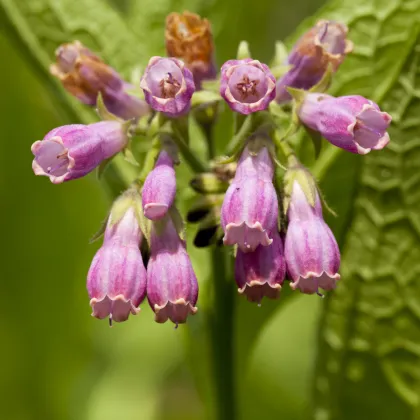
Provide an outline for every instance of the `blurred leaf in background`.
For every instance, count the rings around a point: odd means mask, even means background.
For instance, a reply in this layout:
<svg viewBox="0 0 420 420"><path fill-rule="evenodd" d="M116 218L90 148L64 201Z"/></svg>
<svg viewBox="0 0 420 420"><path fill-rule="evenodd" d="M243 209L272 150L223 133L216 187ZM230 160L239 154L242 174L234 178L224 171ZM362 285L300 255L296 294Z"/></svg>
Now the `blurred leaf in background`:
<svg viewBox="0 0 420 420"><path fill-rule="evenodd" d="M106 213L107 200L93 177L55 187L32 174L30 144L57 125L92 119L93 115L74 102L48 75L48 66L58 45L77 38L96 51L127 78L152 55L164 54L163 23L168 12L188 9L207 16L213 23L218 64L234 56L239 40L249 39L254 57L268 62L274 49L274 41L294 31L301 19L314 13L322 1L297 0L292 4L283 1L155 0L0 0L0 49L5 65L1 70L2 114L1 175L0 179L3 244L3 302L0 320L1 350L0 385L3 418L21 420L203 419L206 384L197 387L197 370L188 368L205 362L205 349L199 345L186 351L185 341L201 338L195 318L189 331L174 331L170 325L156 325L146 304L139 316L112 329L90 317L84 278L97 245L87 245ZM419 418L420 350L419 296L415 281L420 259L420 171L419 108L417 88L420 0L334 0L298 29L288 45L320 16L347 22L356 49L339 71L332 88L335 94L363 94L379 102L394 118L391 144L384 152L366 157L345 154L327 147L315 167L330 205L339 212L339 218L329 220L345 253L341 285L325 302L309 296L284 297L284 302L267 302L261 309L237 298L237 375L241 419L270 418L329 420ZM198 277L208 278L207 251L194 250L193 261ZM217 131L219 146L230 139L231 121L224 117ZM316 366L315 397L311 406L312 376Z"/></svg>

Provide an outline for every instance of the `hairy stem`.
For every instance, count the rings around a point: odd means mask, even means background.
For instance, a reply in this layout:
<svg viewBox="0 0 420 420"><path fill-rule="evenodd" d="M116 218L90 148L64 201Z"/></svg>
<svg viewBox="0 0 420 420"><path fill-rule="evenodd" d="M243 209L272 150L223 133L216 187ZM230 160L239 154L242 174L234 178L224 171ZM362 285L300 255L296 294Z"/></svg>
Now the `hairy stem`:
<svg viewBox="0 0 420 420"><path fill-rule="evenodd" d="M188 129L180 122L174 119L172 127L174 134L172 137L172 139L177 146L180 153L184 159L194 172L198 173L207 172L208 168L193 152L190 148L188 143Z"/></svg>
<svg viewBox="0 0 420 420"><path fill-rule="evenodd" d="M213 381L215 389L216 406L215 409L217 420L234 420L236 417L236 400L234 358L234 302L235 304L234 288L230 281L230 275L231 271L230 267L231 259L224 248L216 246L212 250L213 283L214 285L214 309L209 315L209 321L211 345L212 349L212 363Z"/></svg>
<svg viewBox="0 0 420 420"><path fill-rule="evenodd" d="M215 411L217 420L235 420L236 416L236 400L235 377L234 348L234 310L235 298L234 294L235 290L230 280L232 276L231 264L232 260L226 249L214 244L211 251L212 263L213 301L212 309L208 314L208 321L210 336L214 393L216 400L216 404ZM215 152L214 141L211 128L207 127L204 131L206 136L208 147L208 155L209 159L214 158Z"/></svg>

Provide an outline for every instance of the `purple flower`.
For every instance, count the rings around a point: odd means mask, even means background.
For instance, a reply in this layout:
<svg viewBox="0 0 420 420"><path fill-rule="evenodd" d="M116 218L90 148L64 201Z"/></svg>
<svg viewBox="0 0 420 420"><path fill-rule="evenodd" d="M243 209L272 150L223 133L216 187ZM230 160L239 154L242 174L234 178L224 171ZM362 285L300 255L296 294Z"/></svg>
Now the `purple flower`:
<svg viewBox="0 0 420 420"><path fill-rule="evenodd" d="M191 98L195 90L195 87L192 73L180 59L172 58L152 57L149 62L141 81L140 86L144 92L146 101L154 110L162 112L171 117L177 117L189 111Z"/></svg>
<svg viewBox="0 0 420 420"><path fill-rule="evenodd" d="M173 161L166 151L162 151L159 156L154 168L148 175L143 186L142 197L143 208L145 216L151 220L158 220L165 216L169 209L172 205L175 197L176 189L176 179Z"/></svg>
<svg viewBox="0 0 420 420"><path fill-rule="evenodd" d="M274 170L272 160L265 146L255 155L251 154L246 146L238 163L236 174L234 179L227 191L223 203L221 213L221 223L225 233L223 241L226 246L236 244L244 252L254 251L259 244L267 246L273 242L268 233L273 231L277 225L278 213L278 202L276 192L272 182Z"/></svg>
<svg viewBox="0 0 420 420"><path fill-rule="evenodd" d="M285 242L285 254L288 273L292 280L291 288L299 289L304 293L312 294L317 293L319 288L330 290L336 287L336 283L340 278L338 271L340 263L340 255L338 246L333 234L323 219L321 202L318 193L316 193L315 206L311 206L298 181L294 181L291 199L288 210L288 227Z"/></svg>
<svg viewBox="0 0 420 420"><path fill-rule="evenodd" d="M35 157L32 166L35 174L49 177L51 182L55 184L85 176L101 163L102 161L111 157L126 147L128 140L125 125L115 121L106 121L88 125L79 124L62 126L54 129L47 134L42 141L36 141L32 146L31 150Z"/></svg>
<svg viewBox="0 0 420 420"><path fill-rule="evenodd" d="M373 150L379 150L385 147L389 142L389 136L386 131L392 119L390 115L385 112L381 112L377 104L361 96L356 95L352 96L344 96L336 98L328 95L312 93L307 93L302 103L298 110L298 114L301 121L310 128L320 132L323 137L335 146L342 148L353 153L366 154Z"/></svg>
<svg viewBox="0 0 420 420"><path fill-rule="evenodd" d="M275 79L267 65L261 63L257 60L249 59L241 60L229 60L221 67L221 76L220 93L232 110L244 114L248 114L258 111L265 110L276 95Z"/></svg>
<svg viewBox="0 0 420 420"><path fill-rule="evenodd" d="M249 301L260 303L263 297L274 299L278 298L281 287L284 281L286 270L286 265L283 250L283 244L279 234L276 229L272 235L273 241L271 245L267 246L260 245L252 252L244 252L238 249L235 262L235 279L239 288L238 291L246 296Z"/></svg>
<svg viewBox="0 0 420 420"><path fill-rule="evenodd" d="M142 239L142 235L137 220L134 208L130 206L121 219L115 222L112 219L112 212L109 219L105 233L103 246L97 252L92 262L87 279L87 287L90 299L90 304L93 310L92 315L100 319L108 317L112 320L119 322L126 321L130 313L134 315L140 311L138 307L145 297L146 291L146 273L139 247Z"/></svg>
<svg viewBox="0 0 420 420"><path fill-rule="evenodd" d="M298 40L288 58L287 64L293 66L284 76L277 81L277 92L276 101L282 103L291 100L291 95L287 92L286 87L290 87L307 90L314 86L320 81L328 67L330 63L333 71L337 71L345 56L352 51L353 47L352 42L346 39L348 29L346 25L332 21L321 20Z"/></svg>
<svg viewBox="0 0 420 420"><path fill-rule="evenodd" d="M72 43L64 44L56 50L56 63L50 66L50 70L53 75L60 79L65 89L82 102L91 106L95 106L97 102L97 95L101 93L106 107L110 112L119 117L125 119L129 119L143 116L149 112L149 107L145 101L130 95L125 91L134 87L125 82L117 72L112 68L104 63L99 57L95 55L87 48L78 41Z"/></svg>
<svg viewBox="0 0 420 420"><path fill-rule="evenodd" d="M195 314L197 310L195 306L198 296L198 283L189 257L186 250L184 242L180 239L176 230L171 220L167 218L153 224L151 239L151 254L147 269L147 294L150 306L154 310L156 322L163 323L170 319L173 323L177 324L186 322L188 314Z"/></svg>

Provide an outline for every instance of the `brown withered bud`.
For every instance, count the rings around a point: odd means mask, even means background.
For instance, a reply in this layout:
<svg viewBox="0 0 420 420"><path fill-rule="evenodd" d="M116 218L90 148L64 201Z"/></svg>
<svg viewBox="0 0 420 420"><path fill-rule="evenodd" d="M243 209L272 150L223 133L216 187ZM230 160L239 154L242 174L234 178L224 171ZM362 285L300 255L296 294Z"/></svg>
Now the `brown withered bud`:
<svg viewBox="0 0 420 420"><path fill-rule="evenodd" d="M165 34L166 49L168 56L182 59L193 74L197 90L199 89L203 80L212 79L216 77L216 70L214 62L214 47L211 26L208 20L196 14L185 11L183 14L176 13L172 13L167 16Z"/></svg>
<svg viewBox="0 0 420 420"><path fill-rule="evenodd" d="M56 51L56 62L50 66L50 70L51 74L59 79L66 90L86 105L95 106L97 102L98 93L102 94L105 105L110 112L124 119L128 119L142 116L148 113L149 109L145 101L127 94L124 90L130 87L113 68L104 63L99 57L78 41L61 45Z"/></svg>

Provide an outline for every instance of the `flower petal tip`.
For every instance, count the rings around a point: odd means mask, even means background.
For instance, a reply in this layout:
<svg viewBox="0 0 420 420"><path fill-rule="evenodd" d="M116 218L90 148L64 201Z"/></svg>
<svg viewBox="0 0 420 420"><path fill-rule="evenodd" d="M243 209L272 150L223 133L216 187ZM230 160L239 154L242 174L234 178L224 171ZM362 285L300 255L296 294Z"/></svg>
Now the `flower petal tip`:
<svg viewBox="0 0 420 420"><path fill-rule="evenodd" d="M181 298L173 302L168 301L165 305L154 305L155 319L156 323L165 323L169 318L172 322L177 325L186 322L188 315L195 315L198 309L197 307Z"/></svg>

